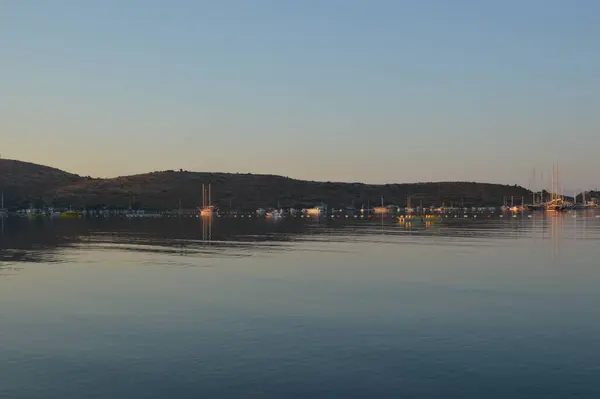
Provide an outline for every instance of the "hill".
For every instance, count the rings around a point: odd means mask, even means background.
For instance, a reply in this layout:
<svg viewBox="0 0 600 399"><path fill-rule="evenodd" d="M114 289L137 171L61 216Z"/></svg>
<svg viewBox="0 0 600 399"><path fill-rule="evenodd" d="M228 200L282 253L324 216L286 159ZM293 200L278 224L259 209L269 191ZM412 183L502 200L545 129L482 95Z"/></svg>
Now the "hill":
<svg viewBox="0 0 600 399"><path fill-rule="evenodd" d="M600 199L600 191L587 191L584 198L583 194L577 194L576 199L577 203L581 203L585 200L586 201L593 199L597 201Z"/></svg>
<svg viewBox="0 0 600 399"><path fill-rule="evenodd" d="M363 204L379 204L382 195L386 204L405 205L410 194L414 206L422 201L424 205L461 204L468 206L486 206L501 205L504 197L514 197L516 203L520 203L522 197L531 198L531 193L522 187L484 183L464 182L445 182L377 185L373 184L307 181L272 175L221 173L208 173L181 171L165 171L106 179L83 177L44 166L12 160L0 160L0 189L5 192L6 206L11 208L28 207L32 202L35 206L76 207L98 208L105 207L160 209L176 209L180 204L184 208L194 208L201 204L202 196L202 184L212 184L213 203L222 209L239 209L250 210L262 207L276 206L278 201L282 207L307 207L322 203L338 207L354 204L359 207Z"/></svg>
<svg viewBox="0 0 600 399"><path fill-rule="evenodd" d="M81 177L58 169L26 162L18 161L14 160L0 159L0 188L4 193L6 207L28 207L30 202L36 200L43 198L51 198L55 195L51 194L55 189L73 184L84 179Z"/></svg>

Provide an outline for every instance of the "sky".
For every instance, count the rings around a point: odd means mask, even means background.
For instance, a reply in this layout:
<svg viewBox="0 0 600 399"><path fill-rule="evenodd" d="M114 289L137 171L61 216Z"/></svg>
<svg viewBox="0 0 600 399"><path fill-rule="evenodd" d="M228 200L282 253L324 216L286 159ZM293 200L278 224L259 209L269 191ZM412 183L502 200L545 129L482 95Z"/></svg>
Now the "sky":
<svg viewBox="0 0 600 399"><path fill-rule="evenodd" d="M78 1L5 0L0 2L0 153L3 157L49 165L83 175L110 177L166 169L277 174L301 179L379 183L456 180L516 184L536 188L549 186L552 163L559 162L562 183L572 189L600 188L600 2L593 0L418 0L278 0L160 1L152 0Z"/></svg>

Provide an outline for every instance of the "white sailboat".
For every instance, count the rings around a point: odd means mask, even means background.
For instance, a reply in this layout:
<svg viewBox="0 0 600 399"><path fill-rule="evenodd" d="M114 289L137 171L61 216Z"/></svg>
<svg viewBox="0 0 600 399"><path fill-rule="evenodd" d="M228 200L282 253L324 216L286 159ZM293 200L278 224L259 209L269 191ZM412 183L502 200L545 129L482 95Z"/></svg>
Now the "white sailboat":
<svg viewBox="0 0 600 399"><path fill-rule="evenodd" d="M546 205L546 210L548 211L555 212L564 211L568 209L571 205L569 202L565 201L563 194L558 194L559 184L559 180L558 165L554 166L553 164L552 177L552 197L550 201Z"/></svg>
<svg viewBox="0 0 600 399"><path fill-rule="evenodd" d="M203 217L211 217L216 215L216 208L212 205L211 200L211 185L209 182L208 188L208 192L205 187L203 183L202 187L203 204L199 214Z"/></svg>

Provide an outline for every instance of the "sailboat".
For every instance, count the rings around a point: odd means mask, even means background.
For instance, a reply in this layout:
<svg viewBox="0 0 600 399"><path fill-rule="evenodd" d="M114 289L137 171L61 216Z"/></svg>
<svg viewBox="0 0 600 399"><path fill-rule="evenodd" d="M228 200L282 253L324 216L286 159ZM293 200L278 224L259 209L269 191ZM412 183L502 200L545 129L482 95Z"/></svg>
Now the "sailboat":
<svg viewBox="0 0 600 399"><path fill-rule="evenodd" d="M419 219L418 215L414 214L415 209L412 206L412 198L411 196L407 196L407 202L404 215L400 215L399 218L400 222L409 221Z"/></svg>
<svg viewBox="0 0 600 399"><path fill-rule="evenodd" d="M412 206L412 196L407 196L407 204L405 210L405 214L398 217L400 223L405 223L408 225L412 225L412 223L417 221L424 222L428 224L435 221L441 220L440 215L428 214L424 214L422 210L422 205L418 208L421 211L415 213L415 210ZM464 203L463 206L464 209Z"/></svg>
<svg viewBox="0 0 600 399"><path fill-rule="evenodd" d="M532 195L532 200L531 204L526 205L525 208L530 211L540 211L545 209L545 205L543 201L543 196L544 190L537 192L536 179L536 171L534 167L533 172L533 181L531 189ZM542 175L542 181L543 179L543 173Z"/></svg>
<svg viewBox="0 0 600 399"><path fill-rule="evenodd" d="M559 188L558 181L558 166L553 166L552 174L553 172L552 181L552 197L550 201L546 205L546 211L555 212L559 212L564 211L568 209L570 205L567 201L565 201L562 195L557 194L558 186Z"/></svg>
<svg viewBox="0 0 600 399"><path fill-rule="evenodd" d="M211 200L211 185L210 182L206 191L204 183L202 187L203 204L199 214L203 217L210 217L216 215L216 208L212 205Z"/></svg>
<svg viewBox="0 0 600 399"><path fill-rule="evenodd" d="M511 197L511 204L510 211L514 213L518 212L522 212L524 211L526 207L524 201L524 197L521 198L521 205L514 205L514 197Z"/></svg>

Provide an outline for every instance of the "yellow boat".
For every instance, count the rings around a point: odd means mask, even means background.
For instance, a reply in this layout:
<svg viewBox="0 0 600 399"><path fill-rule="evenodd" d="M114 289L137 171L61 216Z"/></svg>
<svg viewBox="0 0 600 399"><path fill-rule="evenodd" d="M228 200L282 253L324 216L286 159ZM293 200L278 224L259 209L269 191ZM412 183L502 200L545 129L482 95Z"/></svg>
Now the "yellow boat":
<svg viewBox="0 0 600 399"><path fill-rule="evenodd" d="M81 217L81 212L73 211L66 211L61 213L61 218L77 218Z"/></svg>

